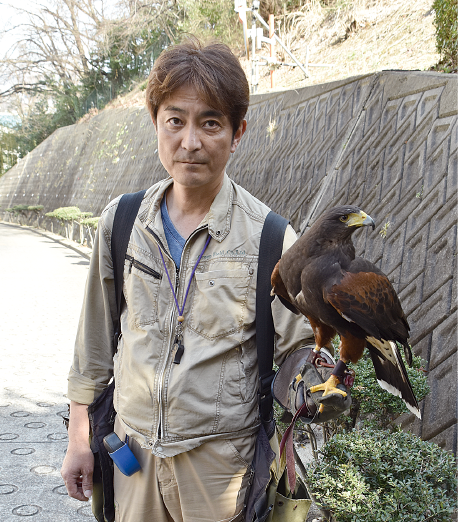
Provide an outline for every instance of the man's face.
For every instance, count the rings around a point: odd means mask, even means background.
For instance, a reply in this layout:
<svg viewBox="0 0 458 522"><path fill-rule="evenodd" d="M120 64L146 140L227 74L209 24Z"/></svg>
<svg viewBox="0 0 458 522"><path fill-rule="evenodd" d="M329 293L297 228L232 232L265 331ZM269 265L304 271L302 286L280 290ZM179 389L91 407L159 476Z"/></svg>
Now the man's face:
<svg viewBox="0 0 458 522"><path fill-rule="evenodd" d="M160 160L167 171L176 183L188 188L204 188L208 190L215 190L220 187L224 176L225 167L231 153L235 151L246 128L245 119L233 138L233 131L230 121L227 116L209 106L201 100L193 87L184 86L178 89L159 106L155 126L158 138L158 148Z"/></svg>

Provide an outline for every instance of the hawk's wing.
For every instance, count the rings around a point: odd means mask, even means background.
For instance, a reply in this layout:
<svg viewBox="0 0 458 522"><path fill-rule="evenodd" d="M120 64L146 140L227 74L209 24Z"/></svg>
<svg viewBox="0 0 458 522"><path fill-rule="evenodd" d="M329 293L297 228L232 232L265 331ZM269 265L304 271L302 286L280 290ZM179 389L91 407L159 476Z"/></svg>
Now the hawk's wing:
<svg viewBox="0 0 458 522"><path fill-rule="evenodd" d="M397 295L387 277L371 263L361 258L356 258L352 263L348 272L344 273L340 282L331 286L330 290L324 290L324 297L337 311L346 320L357 324L367 333L366 340L374 366L378 382L382 388L397 396L402 398L406 405L415 415L420 416L419 407L408 378L406 370L395 341L400 342L404 347L407 362L410 366L412 362L412 355L407 340L409 333L409 327Z"/></svg>
<svg viewBox="0 0 458 522"><path fill-rule="evenodd" d="M324 289L323 294L324 299L332 305L342 317L351 322L357 323L368 335L378 339L398 341L405 346L409 335L409 327L395 290L386 276L373 264L361 258L356 258L344 274L340 282Z"/></svg>

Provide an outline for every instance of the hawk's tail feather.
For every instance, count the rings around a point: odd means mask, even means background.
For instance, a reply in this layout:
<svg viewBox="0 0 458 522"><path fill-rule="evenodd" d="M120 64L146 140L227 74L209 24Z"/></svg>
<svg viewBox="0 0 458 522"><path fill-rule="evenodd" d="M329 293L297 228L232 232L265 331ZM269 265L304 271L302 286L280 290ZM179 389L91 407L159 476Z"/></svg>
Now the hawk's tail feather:
<svg viewBox="0 0 458 522"><path fill-rule="evenodd" d="M403 343L402 343L406 360L409 367L412 367L412 352L410 346L407 342Z"/></svg>
<svg viewBox="0 0 458 522"><path fill-rule="evenodd" d="M377 381L381 388L387 391L393 395L401 398L408 409L419 418L421 419L421 414L419 408L410 404L409 402L404 399L400 390L399 390L395 387L384 381L379 379L377 379Z"/></svg>
<svg viewBox="0 0 458 522"><path fill-rule="evenodd" d="M384 389L390 393L401 398L405 404L407 408L419 418L421 418L419 407L398 348L394 342L381 340L371 337L367 339L368 347L374 367L378 383Z"/></svg>

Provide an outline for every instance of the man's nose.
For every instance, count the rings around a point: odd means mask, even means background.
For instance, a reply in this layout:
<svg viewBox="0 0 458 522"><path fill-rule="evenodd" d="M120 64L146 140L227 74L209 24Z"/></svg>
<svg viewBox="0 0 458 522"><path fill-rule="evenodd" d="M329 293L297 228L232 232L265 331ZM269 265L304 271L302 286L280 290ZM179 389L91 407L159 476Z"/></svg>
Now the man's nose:
<svg viewBox="0 0 458 522"><path fill-rule="evenodd" d="M185 150L192 151L199 150L201 147L201 142L199 134L199 130L197 126L193 125L187 125L183 130L182 146Z"/></svg>

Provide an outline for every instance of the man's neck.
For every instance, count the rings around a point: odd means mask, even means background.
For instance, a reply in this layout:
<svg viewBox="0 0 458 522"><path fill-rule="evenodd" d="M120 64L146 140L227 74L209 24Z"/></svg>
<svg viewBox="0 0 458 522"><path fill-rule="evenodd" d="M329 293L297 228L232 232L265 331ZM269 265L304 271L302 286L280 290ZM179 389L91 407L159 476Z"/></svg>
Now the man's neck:
<svg viewBox="0 0 458 522"><path fill-rule="evenodd" d="M167 191L167 208L169 216L173 224L182 237L187 238L192 234L207 214L216 195L222 186L216 187L211 191L195 189L190 189L174 183Z"/></svg>

